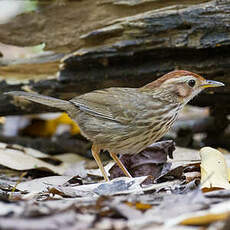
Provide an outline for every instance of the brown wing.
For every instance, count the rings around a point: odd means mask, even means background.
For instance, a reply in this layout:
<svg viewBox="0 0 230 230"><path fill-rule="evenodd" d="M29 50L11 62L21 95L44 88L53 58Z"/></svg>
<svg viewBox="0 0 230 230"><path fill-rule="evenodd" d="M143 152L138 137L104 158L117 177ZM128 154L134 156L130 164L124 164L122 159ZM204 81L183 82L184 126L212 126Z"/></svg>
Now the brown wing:
<svg viewBox="0 0 230 230"><path fill-rule="evenodd" d="M141 108L141 100L140 93L138 89L132 88L109 88L104 90L98 90L76 97L69 101L77 106L78 106L80 110L84 112L93 115L91 116L99 117L124 124L131 121L136 115Z"/></svg>

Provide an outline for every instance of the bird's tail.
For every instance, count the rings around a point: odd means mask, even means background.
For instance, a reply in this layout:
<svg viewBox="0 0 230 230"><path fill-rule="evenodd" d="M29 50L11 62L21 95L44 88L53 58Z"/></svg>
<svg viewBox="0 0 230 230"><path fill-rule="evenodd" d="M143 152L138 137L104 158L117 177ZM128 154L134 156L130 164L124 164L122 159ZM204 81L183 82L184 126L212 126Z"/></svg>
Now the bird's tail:
<svg viewBox="0 0 230 230"><path fill-rule="evenodd" d="M7 95L16 96L25 99L42 104L52 107L58 108L65 111L72 108L73 106L69 101L61 100L62 99L57 99L52 97L40 95L40 94L24 92L25 91L13 91L5 93Z"/></svg>

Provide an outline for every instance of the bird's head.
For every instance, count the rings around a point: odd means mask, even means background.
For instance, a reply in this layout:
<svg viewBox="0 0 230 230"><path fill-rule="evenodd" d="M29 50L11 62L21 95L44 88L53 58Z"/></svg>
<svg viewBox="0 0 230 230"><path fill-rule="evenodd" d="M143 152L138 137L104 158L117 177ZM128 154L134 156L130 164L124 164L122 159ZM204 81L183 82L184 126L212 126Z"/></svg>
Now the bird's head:
<svg viewBox="0 0 230 230"><path fill-rule="evenodd" d="M201 76L191 72L183 70L177 70L168 73L164 75L158 79L150 83L143 87L143 89L151 90L152 89L159 89L159 91L165 91L169 92L171 96L175 98L178 102L185 104L189 101L195 96L200 93L203 89L211 87L217 87L224 86L224 84L220 82L209 80L207 80L202 77Z"/></svg>

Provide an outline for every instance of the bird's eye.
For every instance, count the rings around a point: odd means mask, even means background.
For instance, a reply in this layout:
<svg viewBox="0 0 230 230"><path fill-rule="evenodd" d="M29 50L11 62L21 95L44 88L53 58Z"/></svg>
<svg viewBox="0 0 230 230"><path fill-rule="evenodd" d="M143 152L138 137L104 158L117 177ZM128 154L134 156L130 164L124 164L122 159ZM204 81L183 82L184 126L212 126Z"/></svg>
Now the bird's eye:
<svg viewBox="0 0 230 230"><path fill-rule="evenodd" d="M196 83L196 81L194 80L190 80L189 79L188 84L190 87L194 87Z"/></svg>

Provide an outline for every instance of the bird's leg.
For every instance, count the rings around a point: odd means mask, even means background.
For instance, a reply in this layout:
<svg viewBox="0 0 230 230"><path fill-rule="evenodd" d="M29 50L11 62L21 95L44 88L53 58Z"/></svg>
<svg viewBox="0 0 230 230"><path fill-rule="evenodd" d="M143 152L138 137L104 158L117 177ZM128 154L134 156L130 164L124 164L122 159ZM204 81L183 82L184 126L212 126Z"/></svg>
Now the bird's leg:
<svg viewBox="0 0 230 230"><path fill-rule="evenodd" d="M123 164L120 160L115 153L110 153L110 155L112 158L117 164L126 176L132 178L132 177Z"/></svg>
<svg viewBox="0 0 230 230"><path fill-rule="evenodd" d="M109 179L104 168L99 155L100 153L100 149L97 148L97 146L93 145L91 149L93 157L94 157L95 161L96 161L99 168L100 169L103 176L105 180L105 181L109 181Z"/></svg>

